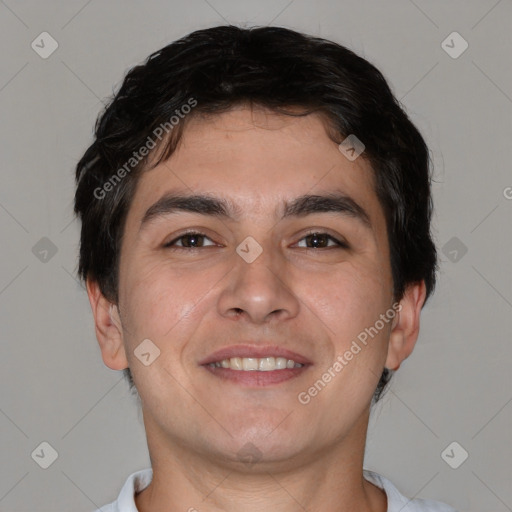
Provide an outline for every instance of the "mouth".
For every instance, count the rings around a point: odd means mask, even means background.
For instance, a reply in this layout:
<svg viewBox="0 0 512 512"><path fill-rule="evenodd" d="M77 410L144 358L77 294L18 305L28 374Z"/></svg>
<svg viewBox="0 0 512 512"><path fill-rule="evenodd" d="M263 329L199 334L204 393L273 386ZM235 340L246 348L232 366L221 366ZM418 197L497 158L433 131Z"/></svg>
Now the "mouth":
<svg viewBox="0 0 512 512"><path fill-rule="evenodd" d="M313 363L300 354L280 347L272 346L262 346L236 345L215 352L199 363L213 375L224 380L255 387L277 384L299 376L305 372Z"/></svg>

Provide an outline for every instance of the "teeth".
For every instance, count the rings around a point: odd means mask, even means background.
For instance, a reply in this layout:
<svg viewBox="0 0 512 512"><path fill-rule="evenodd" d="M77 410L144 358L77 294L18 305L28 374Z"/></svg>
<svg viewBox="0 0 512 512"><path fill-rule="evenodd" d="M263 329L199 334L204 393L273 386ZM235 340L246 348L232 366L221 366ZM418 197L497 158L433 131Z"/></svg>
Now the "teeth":
<svg viewBox="0 0 512 512"><path fill-rule="evenodd" d="M234 357L233 358L224 360L209 364L210 367L217 367L228 368L233 370L250 371L269 371L281 369L290 369L296 367L303 367L304 365L283 357L246 358Z"/></svg>

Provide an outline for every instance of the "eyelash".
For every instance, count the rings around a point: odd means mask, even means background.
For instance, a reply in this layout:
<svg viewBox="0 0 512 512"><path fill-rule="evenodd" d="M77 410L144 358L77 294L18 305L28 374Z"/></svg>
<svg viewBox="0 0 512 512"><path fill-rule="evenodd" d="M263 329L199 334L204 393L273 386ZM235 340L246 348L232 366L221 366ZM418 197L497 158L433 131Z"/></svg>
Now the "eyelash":
<svg viewBox="0 0 512 512"><path fill-rule="evenodd" d="M195 231L192 231L184 233L165 244L163 247L172 250L186 250L190 251L193 250L202 249L205 247L182 247L180 246L172 247L173 244L178 241L187 236L199 235L211 240L206 234L201 232ZM338 248L344 249L348 249L349 245L345 242L334 237L326 232L318 231L313 230L305 234L299 241L301 241L309 236L315 235L319 236L324 235L329 239L335 242L338 246ZM307 248L305 249L314 250L332 248L333 246L328 247L312 248ZM212 247L211 245L206 247Z"/></svg>

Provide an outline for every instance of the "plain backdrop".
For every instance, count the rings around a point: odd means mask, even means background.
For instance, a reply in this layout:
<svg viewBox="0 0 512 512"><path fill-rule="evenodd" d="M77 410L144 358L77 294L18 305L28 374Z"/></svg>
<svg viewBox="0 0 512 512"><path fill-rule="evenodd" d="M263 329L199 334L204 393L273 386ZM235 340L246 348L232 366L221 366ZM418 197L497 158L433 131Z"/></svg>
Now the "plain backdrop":
<svg viewBox="0 0 512 512"><path fill-rule="evenodd" d="M512 126L512 2L508 0L453 1L267 0L108 1L0 0L0 35L2 64L0 68L0 224L2 232L0 279L1 356L0 361L0 511L89 511L115 499L129 474L150 465L141 416L121 372L109 370L102 362L86 292L76 279L79 226L72 213L75 164L92 140L92 128L105 99L117 90L127 70L161 47L194 30L220 24L284 26L334 40L346 45L378 66L430 146L434 165L435 235L441 266L437 291L423 311L421 332L415 351L396 374L390 390L372 413L364 466L390 478L405 495L444 500L462 512L504 512L512 510L512 380L510 369L512 350L512 171L511 162ZM49 460L57 457L46 470L41 467L42 459Z"/></svg>

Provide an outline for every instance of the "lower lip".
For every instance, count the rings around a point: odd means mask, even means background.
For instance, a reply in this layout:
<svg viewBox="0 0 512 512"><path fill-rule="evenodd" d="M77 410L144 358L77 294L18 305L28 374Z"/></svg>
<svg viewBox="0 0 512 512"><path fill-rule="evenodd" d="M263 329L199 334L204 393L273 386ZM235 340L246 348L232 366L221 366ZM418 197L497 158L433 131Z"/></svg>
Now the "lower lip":
<svg viewBox="0 0 512 512"><path fill-rule="evenodd" d="M248 370L250 371L234 370L228 368L216 367L212 367L208 365L203 365L204 368L214 375L222 379L232 381L244 385L260 387L276 384L295 378L304 373L310 365L306 364L302 367L266 371Z"/></svg>

